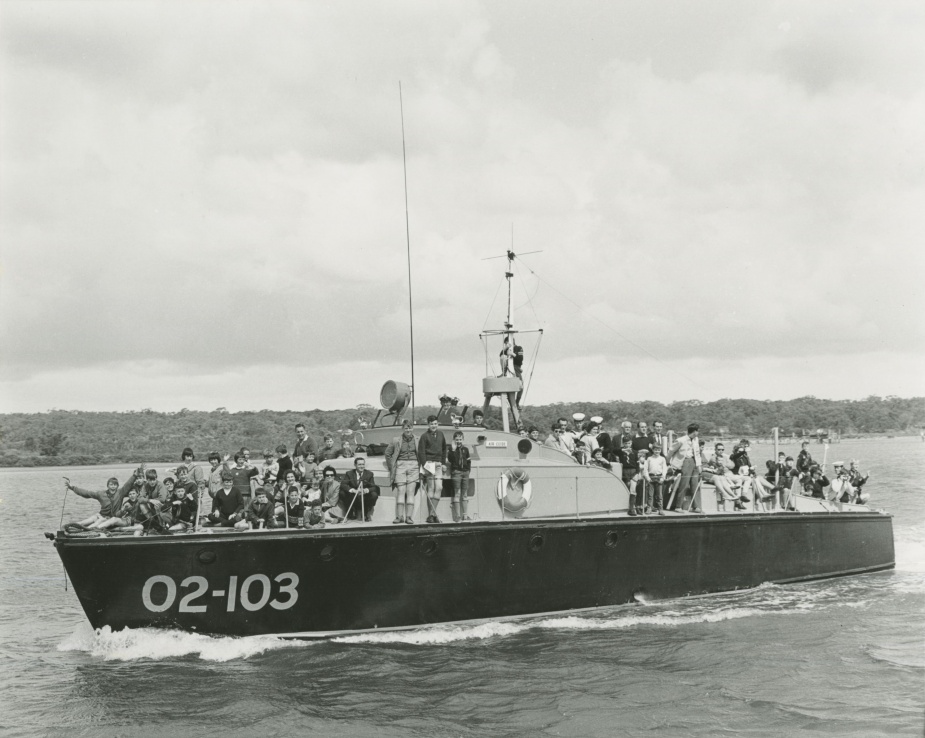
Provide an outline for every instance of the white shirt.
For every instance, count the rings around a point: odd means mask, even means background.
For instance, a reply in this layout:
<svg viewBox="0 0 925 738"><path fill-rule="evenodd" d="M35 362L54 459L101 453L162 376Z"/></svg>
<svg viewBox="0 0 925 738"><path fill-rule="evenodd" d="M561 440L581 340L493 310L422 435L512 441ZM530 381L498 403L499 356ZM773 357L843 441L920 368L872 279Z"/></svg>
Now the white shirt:
<svg viewBox="0 0 925 738"><path fill-rule="evenodd" d="M696 468L702 468L702 461L698 439L692 439L689 435L685 434L677 439L671 449L671 462L673 466L680 467L684 459L693 458Z"/></svg>

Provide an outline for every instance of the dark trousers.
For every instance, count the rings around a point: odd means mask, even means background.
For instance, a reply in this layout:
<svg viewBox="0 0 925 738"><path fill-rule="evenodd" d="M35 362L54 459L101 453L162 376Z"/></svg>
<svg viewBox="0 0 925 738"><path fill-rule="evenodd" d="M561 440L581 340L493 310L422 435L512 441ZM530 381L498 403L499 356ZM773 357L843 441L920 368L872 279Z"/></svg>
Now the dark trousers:
<svg viewBox="0 0 925 738"><path fill-rule="evenodd" d="M650 481L652 482L645 483L647 488L646 501L646 506L658 510L662 508L663 485L663 481Z"/></svg>
<svg viewBox="0 0 925 738"><path fill-rule="evenodd" d="M362 495L362 501L356 490L351 490L341 493L341 503L345 510L350 509L350 518L356 518L361 516L365 510L365 515L372 515L374 508L379 497L379 490L377 486L365 488Z"/></svg>
<svg viewBox="0 0 925 738"><path fill-rule="evenodd" d="M675 509L680 508L684 510L690 509L691 507L687 500L687 495L689 491L692 496L692 504L695 509L702 509L700 498L700 470L696 465L693 458L688 458L683 460L681 471L681 480L678 488L674 506Z"/></svg>

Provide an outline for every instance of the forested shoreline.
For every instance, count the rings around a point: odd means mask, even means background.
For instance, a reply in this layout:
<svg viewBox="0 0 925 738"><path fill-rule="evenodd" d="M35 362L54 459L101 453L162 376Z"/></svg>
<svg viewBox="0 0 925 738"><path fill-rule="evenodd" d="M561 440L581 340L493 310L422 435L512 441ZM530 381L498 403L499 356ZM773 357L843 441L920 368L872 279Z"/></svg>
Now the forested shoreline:
<svg viewBox="0 0 925 738"><path fill-rule="evenodd" d="M0 466L45 466L177 461L184 446L194 448L198 459L204 459L209 451L231 452L245 446L257 452L284 442L291 449L295 439L294 425L303 421L309 433L320 439L323 433L359 429L361 417L372 423L378 410L367 404L348 409L336 410L275 411L271 410L232 412L226 410L158 412L149 409L125 412L94 412L59 410L27 414L0 414ZM605 429L614 429L622 420L663 420L666 429L683 430L689 422L698 422L706 436L768 437L775 426L786 437L815 436L820 430L843 437L889 434L918 434L925 425L925 399L889 396L852 400L823 400L811 396L783 401L732 399L704 402L694 400L665 404L651 401L635 402L620 401L559 403L524 408L526 426L537 425L543 436L557 417L571 417L574 412L603 416ZM493 406L486 424L500 428L500 410ZM415 416L420 423L436 406L417 406Z"/></svg>

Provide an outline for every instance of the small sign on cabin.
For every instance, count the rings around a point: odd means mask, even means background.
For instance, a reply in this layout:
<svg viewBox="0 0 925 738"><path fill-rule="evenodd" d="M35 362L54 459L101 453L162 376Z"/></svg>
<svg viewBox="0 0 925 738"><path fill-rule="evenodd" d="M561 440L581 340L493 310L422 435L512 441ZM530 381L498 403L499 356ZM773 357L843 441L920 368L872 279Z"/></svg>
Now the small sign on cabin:
<svg viewBox="0 0 925 738"><path fill-rule="evenodd" d="M489 440L484 444L489 448L507 448L508 443L504 440Z"/></svg>

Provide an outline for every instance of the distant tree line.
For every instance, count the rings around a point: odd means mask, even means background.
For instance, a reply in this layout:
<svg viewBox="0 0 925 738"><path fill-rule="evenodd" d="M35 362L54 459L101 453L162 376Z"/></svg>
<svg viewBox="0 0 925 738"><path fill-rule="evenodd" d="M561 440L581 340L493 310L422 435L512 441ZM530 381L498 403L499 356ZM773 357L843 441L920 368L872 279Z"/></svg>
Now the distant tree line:
<svg viewBox="0 0 925 738"><path fill-rule="evenodd" d="M323 433L358 429L361 416L372 422L377 410L367 404L343 410L228 412L224 407L211 411L156 412L150 409L126 412L93 412L54 410L45 413L0 415L0 466L39 466L178 461L183 447L191 446L202 461L212 449L226 454L246 445L257 457L262 449L286 442L291 451L295 438L294 424L304 422L309 433L320 439ZM814 435L820 430L844 436L919 432L925 425L925 398L872 397L861 400L823 400L811 396L785 401L726 399L706 403L694 400L666 404L649 401L632 403L620 401L560 403L524 408L525 425L536 425L544 434L558 417L570 417L576 412L603 417L605 429L615 428L624 420L662 420L666 428L683 432L688 422L698 422L705 434L766 438L776 426L787 436ZM501 428L500 409L493 405L486 423L491 427ZM418 405L415 418L421 422L438 408Z"/></svg>

